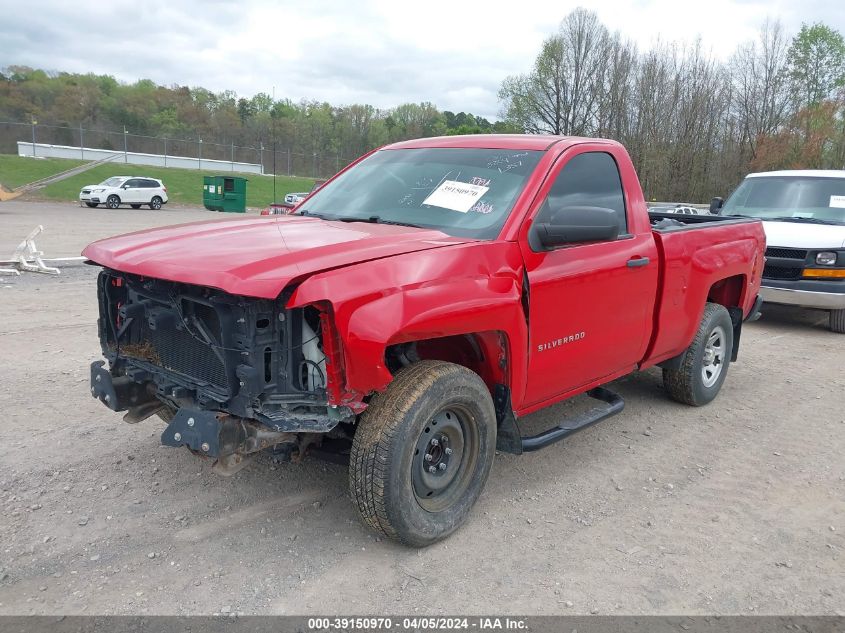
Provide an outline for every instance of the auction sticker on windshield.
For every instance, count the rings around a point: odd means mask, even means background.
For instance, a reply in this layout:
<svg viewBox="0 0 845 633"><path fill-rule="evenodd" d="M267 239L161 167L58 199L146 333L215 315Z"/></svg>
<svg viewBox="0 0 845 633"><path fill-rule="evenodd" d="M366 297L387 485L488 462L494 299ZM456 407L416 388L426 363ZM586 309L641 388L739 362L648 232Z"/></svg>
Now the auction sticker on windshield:
<svg viewBox="0 0 845 633"><path fill-rule="evenodd" d="M841 208L845 208L845 195L831 195L830 198L829 207Z"/></svg>
<svg viewBox="0 0 845 633"><path fill-rule="evenodd" d="M424 200L423 204L444 208L463 213L468 212L473 206L488 191L490 187L456 181L447 180L442 183Z"/></svg>

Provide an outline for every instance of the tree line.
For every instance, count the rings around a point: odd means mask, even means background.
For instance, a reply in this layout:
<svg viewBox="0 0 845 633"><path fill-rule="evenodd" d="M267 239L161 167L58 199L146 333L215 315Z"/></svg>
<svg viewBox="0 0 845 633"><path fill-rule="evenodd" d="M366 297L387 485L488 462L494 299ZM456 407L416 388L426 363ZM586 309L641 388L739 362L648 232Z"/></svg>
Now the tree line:
<svg viewBox="0 0 845 633"><path fill-rule="evenodd" d="M748 171L784 168L845 168L845 41L840 33L822 24L805 25L791 39L778 21L765 21L755 40L738 44L727 62L720 62L698 42L691 44L662 43L643 51L617 33L611 33L593 12L578 8L563 19L557 31L545 39L529 73L504 78L499 92L500 120L493 122L470 113L441 111L431 102L408 103L384 110L367 104L333 105L325 102L276 99L263 92L246 99L230 91L216 93L200 87L160 86L147 79L125 84L108 75L57 73L13 65L0 72L0 121L31 122L76 128L143 135L269 149L275 146L302 155L329 155L347 161L381 144L424 136L502 132L545 133L615 138L627 145L649 199L702 202L733 187Z"/></svg>
<svg viewBox="0 0 845 633"><path fill-rule="evenodd" d="M207 144L272 149L303 155L339 156L347 162L375 147L397 141L426 136L496 132L518 132L517 128L506 122L491 122L483 117L463 112L440 111L431 103L407 103L388 109L379 109L367 104L338 106L316 101L293 102L289 99L276 99L263 92L246 99L230 91L215 93L201 87L161 86L147 79L128 84L106 75L58 73L12 65L0 72L0 120L27 123L34 119L41 125L61 126L70 145L74 130L83 126L87 138L99 138L95 145L104 149L116 149L108 135L98 137L88 131L123 133L170 139L196 141L201 138ZM62 143L62 136L54 134L55 142ZM3 147L14 147L8 141Z"/></svg>
<svg viewBox="0 0 845 633"><path fill-rule="evenodd" d="M637 167L647 196L651 199L704 202L715 193L725 193L751 171L793 168L845 168L845 41L840 33L822 24L805 25L790 39L779 22L766 20L754 41L739 43L727 62L719 62L697 42L691 45L660 44L644 52L617 33L611 33L591 10L577 9L563 19L557 32L545 39L530 72L505 78L499 91L502 119L528 132L615 138L626 145Z"/></svg>

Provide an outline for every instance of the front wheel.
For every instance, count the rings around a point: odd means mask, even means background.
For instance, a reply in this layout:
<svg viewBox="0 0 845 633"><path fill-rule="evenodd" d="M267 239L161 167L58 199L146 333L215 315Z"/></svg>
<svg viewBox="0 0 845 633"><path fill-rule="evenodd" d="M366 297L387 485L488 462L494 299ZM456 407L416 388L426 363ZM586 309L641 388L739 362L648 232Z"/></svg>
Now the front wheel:
<svg viewBox="0 0 845 633"><path fill-rule="evenodd" d="M692 343L684 354L680 368L663 370L664 387L672 399L693 406L701 406L713 400L719 392L726 377L733 349L733 326L731 318L725 306L707 302L701 322Z"/></svg>
<svg viewBox="0 0 845 633"><path fill-rule="evenodd" d="M359 420L351 452L349 476L350 493L364 522L377 532L411 546L422 547L445 538L464 522L482 490L491 469L496 446L496 416L490 392L477 374L461 366L440 361L421 361L401 370L385 392L375 396Z"/></svg>
<svg viewBox="0 0 845 633"><path fill-rule="evenodd" d="M830 310L829 323L831 331L838 333L845 333L845 309L841 309L837 310Z"/></svg>
<svg viewBox="0 0 845 633"><path fill-rule="evenodd" d="M157 210L161 209L163 201L161 197L156 196L151 199L151 201L149 205L150 209Z"/></svg>
<svg viewBox="0 0 845 633"><path fill-rule="evenodd" d="M106 201L106 206L110 209L118 209L121 202L120 199L117 195L109 195Z"/></svg>

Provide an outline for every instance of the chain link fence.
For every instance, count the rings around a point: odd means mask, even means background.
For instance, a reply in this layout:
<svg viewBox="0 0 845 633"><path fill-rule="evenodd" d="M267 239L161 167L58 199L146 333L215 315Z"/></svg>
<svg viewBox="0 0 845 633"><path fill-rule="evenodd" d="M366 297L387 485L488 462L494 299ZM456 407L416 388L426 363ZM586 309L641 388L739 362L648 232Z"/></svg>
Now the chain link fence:
<svg viewBox="0 0 845 633"><path fill-rule="evenodd" d="M219 164L205 165L203 161L220 161L234 163L251 163L261 165L262 173L327 179L353 160L337 154L333 155L298 152L277 143L275 149L272 145L244 146L213 142L200 137L189 139L149 136L123 132L44 124L0 121L0 153L18 154L17 142L33 143L37 156L37 144L58 145L79 148L79 159L86 160L85 148L132 153L143 153L163 156L163 164L167 167L167 157L184 157L197 159L197 169L220 171Z"/></svg>

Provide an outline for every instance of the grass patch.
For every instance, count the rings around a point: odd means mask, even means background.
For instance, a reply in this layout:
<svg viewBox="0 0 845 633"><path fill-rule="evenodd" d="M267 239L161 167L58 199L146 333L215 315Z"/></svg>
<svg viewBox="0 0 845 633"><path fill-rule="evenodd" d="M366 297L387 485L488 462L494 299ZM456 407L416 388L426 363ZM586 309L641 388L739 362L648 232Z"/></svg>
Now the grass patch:
<svg viewBox="0 0 845 633"><path fill-rule="evenodd" d="M169 201L173 203L202 206L202 195L203 175L232 175L231 172L219 172L129 165L115 161L101 165L82 173L52 184L39 191L39 195L55 200L72 201L78 200L79 191L83 186L101 182L110 177L124 175L150 177L162 180L167 188ZM56 159L35 160L23 157L0 155L0 182L9 187L19 186L6 181L6 164L10 173L34 169L27 164L51 163L53 172L45 165L47 172L19 183L24 184L71 168L82 163L76 160ZM273 201L273 177L254 174L242 174L237 172L233 175L247 178L247 207L263 208ZM286 193L310 191L314 183L314 179L282 176L276 176L276 200L281 201Z"/></svg>
<svg viewBox="0 0 845 633"><path fill-rule="evenodd" d="M0 183L9 189L14 189L21 186L56 174L81 165L84 161L76 160L47 158L43 159L31 158L0 154Z"/></svg>

